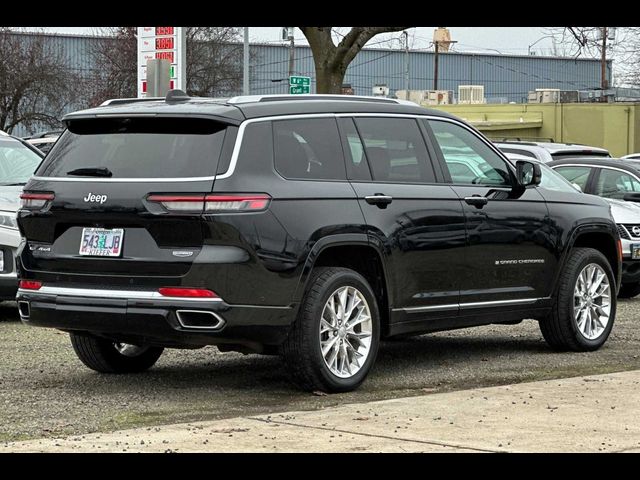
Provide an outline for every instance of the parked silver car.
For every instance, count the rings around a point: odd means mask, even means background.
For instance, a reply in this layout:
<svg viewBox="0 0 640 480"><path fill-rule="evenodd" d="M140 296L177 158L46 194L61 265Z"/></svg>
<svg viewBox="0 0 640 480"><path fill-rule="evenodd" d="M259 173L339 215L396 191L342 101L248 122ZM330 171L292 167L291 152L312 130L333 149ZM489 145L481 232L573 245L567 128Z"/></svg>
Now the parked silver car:
<svg viewBox="0 0 640 480"><path fill-rule="evenodd" d="M583 158L588 157L607 158L611 156L609 152L603 148L577 144L549 142L531 142L507 140L493 143L504 153L518 154L523 155L529 159L533 158L545 163L555 160L577 157Z"/></svg>

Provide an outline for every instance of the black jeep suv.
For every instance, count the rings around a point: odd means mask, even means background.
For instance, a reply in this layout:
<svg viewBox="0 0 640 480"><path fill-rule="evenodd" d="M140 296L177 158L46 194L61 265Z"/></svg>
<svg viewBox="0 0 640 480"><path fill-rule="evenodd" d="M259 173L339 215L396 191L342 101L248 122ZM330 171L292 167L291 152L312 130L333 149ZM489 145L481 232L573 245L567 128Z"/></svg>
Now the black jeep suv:
<svg viewBox="0 0 640 480"><path fill-rule="evenodd" d="M295 380L304 388L343 392L357 387L371 370L381 338L497 323L514 324L525 318L538 320L545 339L553 349L581 351L598 349L606 340L614 322L620 271L620 240L606 202L559 183L543 187L539 165L521 160L514 168L482 134L451 115L391 99L333 96L250 96L227 99L190 98L174 90L165 99L115 100L96 108L66 115L66 129L24 190L18 225L25 238L19 257L20 286L17 298L24 323L67 330L79 359L98 372L135 372L151 368L165 348L192 348L213 344L224 350L282 355Z"/></svg>

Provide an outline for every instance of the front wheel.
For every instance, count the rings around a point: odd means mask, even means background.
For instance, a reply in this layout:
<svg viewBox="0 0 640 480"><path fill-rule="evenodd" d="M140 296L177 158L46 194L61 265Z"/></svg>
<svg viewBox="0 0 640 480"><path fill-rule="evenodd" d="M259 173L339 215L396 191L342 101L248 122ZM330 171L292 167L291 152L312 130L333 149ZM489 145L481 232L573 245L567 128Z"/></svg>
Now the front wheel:
<svg viewBox="0 0 640 480"><path fill-rule="evenodd" d="M376 358L379 342L379 313L376 299L366 279L356 272L345 268L329 267L314 269L296 321L283 348L283 358L295 382L305 389L311 391L342 392L354 390L364 381Z"/></svg>
<svg viewBox="0 0 640 480"><path fill-rule="evenodd" d="M547 343L555 350L592 351L601 347L606 341L612 329L616 313L616 297L614 276L608 260L599 251L589 248L576 248L571 251L561 274L555 304L550 315L546 319L540 320L540 329Z"/></svg>
<svg viewBox="0 0 640 480"><path fill-rule="evenodd" d="M163 348L159 347L141 346L131 344L115 342L86 333L70 333L71 343L78 358L89 368L102 373L132 373L145 371L155 364L163 352Z"/></svg>

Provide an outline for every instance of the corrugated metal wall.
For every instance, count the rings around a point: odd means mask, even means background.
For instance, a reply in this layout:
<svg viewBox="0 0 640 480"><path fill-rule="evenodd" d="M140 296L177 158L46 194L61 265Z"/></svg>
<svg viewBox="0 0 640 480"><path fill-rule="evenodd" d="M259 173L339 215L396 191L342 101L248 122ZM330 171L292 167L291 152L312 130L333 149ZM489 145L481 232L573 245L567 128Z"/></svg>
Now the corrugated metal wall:
<svg viewBox="0 0 640 480"><path fill-rule="evenodd" d="M441 53L439 57L438 89L453 90L456 96L458 85L484 85L486 98L491 103L526 102L528 91L538 88L558 88L564 90L573 90L598 88L600 84L600 64L599 60L547 57L494 55L461 53ZM364 49L348 68L344 83L351 83L356 95L370 95L375 84L386 84L390 89L391 96L397 90L405 88L406 57L404 52L396 50ZM254 45L252 49L254 57L251 72L251 93L288 93L288 46ZM434 88L434 52L409 52L409 90L426 90ZM315 88L313 59L309 47L296 47L295 74L312 76L312 92Z"/></svg>
<svg viewBox="0 0 640 480"><path fill-rule="evenodd" d="M528 91L537 88L559 88L565 90L598 88L600 83L600 64L598 60L548 57L495 55L462 53L441 53L439 59L439 89L450 90L457 96L457 87L461 84L484 85L487 101L493 103L526 102ZM356 95L371 95L373 85L386 83L392 96L397 90L405 88L405 51L378 49L365 49L359 54L348 68L344 82L351 84ZM253 44L251 48L250 89L253 94L288 93L288 74L289 46ZM49 41L64 52L69 68L88 75L93 67L88 52L92 43L101 41L97 37L62 35L47 35ZM409 53L409 88L413 90L433 89L434 65L434 52L413 51ZM294 73L312 77L312 92L315 92L314 65L310 47L296 46ZM16 128L13 134L22 136L31 134L23 128Z"/></svg>

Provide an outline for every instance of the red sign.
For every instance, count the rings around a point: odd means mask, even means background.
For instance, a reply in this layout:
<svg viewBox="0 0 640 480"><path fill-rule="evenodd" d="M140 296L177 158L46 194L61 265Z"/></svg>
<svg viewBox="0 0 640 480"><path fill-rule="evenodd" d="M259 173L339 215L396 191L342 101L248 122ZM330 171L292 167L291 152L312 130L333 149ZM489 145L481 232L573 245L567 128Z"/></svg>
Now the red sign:
<svg viewBox="0 0 640 480"><path fill-rule="evenodd" d="M167 60L171 63L174 63L174 53L175 52L172 51L168 52L156 52L155 57L157 59Z"/></svg>
<svg viewBox="0 0 640 480"><path fill-rule="evenodd" d="M174 49L174 38L172 37L163 37L159 38L156 38L155 45L156 50L170 50Z"/></svg>
<svg viewBox="0 0 640 480"><path fill-rule="evenodd" d="M155 34L156 36L167 35L174 35L174 27L155 27Z"/></svg>

